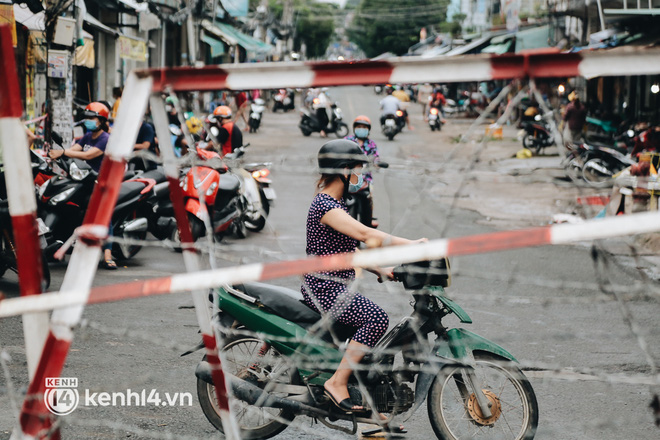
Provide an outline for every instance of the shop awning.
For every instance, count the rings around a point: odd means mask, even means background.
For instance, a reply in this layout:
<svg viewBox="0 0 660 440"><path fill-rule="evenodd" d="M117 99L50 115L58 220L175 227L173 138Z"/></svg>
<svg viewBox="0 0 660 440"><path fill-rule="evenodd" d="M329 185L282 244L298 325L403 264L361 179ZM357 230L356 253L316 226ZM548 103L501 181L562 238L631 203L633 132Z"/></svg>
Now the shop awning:
<svg viewBox="0 0 660 440"><path fill-rule="evenodd" d="M490 45L482 49L481 53L487 53L496 54L500 55L509 52L511 48L515 34L506 34L491 38Z"/></svg>
<svg viewBox="0 0 660 440"><path fill-rule="evenodd" d="M544 48L550 47L548 41L550 34L550 30L549 25L545 25L529 29L519 31L515 34L516 38L515 52L518 53L524 50Z"/></svg>
<svg viewBox="0 0 660 440"><path fill-rule="evenodd" d="M84 18L84 22L88 23L91 26L99 30L115 36L120 35L120 32L105 25L88 13L87 12Z"/></svg>
<svg viewBox="0 0 660 440"><path fill-rule="evenodd" d="M44 10L36 14L30 11L26 6L22 7L22 6L18 4L13 5L15 21L22 24L30 30L37 31L45 31L45 15Z"/></svg>
<svg viewBox="0 0 660 440"><path fill-rule="evenodd" d="M249 52L264 54L272 53L273 47L271 45L260 41L252 37L241 32L230 25L223 23L215 23L215 25L206 19L201 22L203 28L211 34L221 39L231 46L239 45Z"/></svg>
<svg viewBox="0 0 660 440"><path fill-rule="evenodd" d="M467 44L453 49L446 53L445 56L450 56L466 54L472 51L476 51L479 52L481 48L488 44L491 38L490 36L486 36L477 39Z"/></svg>
<svg viewBox="0 0 660 440"><path fill-rule="evenodd" d="M225 53L224 44L223 42L216 39L208 35L202 31L201 40L206 43L210 46L211 54L212 58L223 55Z"/></svg>

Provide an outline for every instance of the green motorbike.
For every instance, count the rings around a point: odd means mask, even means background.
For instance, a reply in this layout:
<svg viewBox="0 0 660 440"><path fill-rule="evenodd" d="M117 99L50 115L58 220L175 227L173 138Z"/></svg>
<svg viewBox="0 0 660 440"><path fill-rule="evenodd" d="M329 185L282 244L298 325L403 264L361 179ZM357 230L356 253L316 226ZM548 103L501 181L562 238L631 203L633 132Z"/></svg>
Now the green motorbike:
<svg viewBox="0 0 660 440"><path fill-rule="evenodd" d="M414 312L389 331L354 369L349 388L352 401L370 410L365 413L347 414L338 409L323 393L323 385L336 369L342 357L342 348L356 329L331 322L305 305L300 292L261 283L247 283L218 289L212 296L218 307L217 328L222 338L223 366L232 391L232 410L237 419L243 439L266 439L281 433L296 416L307 415L331 428L351 434L357 432L357 423L379 424L384 431L405 421L427 400L428 417L438 439L501 439L512 440L533 439L537 428L539 413L534 391L512 355L496 344L463 328L447 328L442 323L442 319L453 314L461 323L470 324L472 320L461 307L445 296L444 288L451 284L447 260L400 265L394 271L395 279L412 291ZM221 432L222 424L209 364L203 359L196 369L198 396L204 415ZM378 413L388 416L383 421Z"/></svg>

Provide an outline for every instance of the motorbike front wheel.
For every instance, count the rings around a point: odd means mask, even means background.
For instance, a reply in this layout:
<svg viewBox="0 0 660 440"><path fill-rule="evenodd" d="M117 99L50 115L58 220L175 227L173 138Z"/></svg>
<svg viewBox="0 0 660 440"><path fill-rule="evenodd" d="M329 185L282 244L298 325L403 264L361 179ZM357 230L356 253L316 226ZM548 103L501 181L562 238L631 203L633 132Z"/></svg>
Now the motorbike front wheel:
<svg viewBox="0 0 660 440"><path fill-rule="evenodd" d="M222 349L226 360L223 364L223 370L239 378L247 381L261 388L266 388L272 380L289 385L299 383L297 372L290 372L285 360L278 351L258 338L242 336L235 336L225 339L225 345ZM295 417L295 413L283 409L252 406L238 399L232 399L231 406L240 430L241 438L245 440L266 439L277 435L282 432ZM219 431L224 432L214 386L198 378L197 383L197 393L201 408L207 418ZM286 397L286 393L272 392L281 397Z"/></svg>
<svg viewBox="0 0 660 440"><path fill-rule="evenodd" d="M343 138L348 135L349 131L347 124L340 122L337 126L335 130L335 135L339 138Z"/></svg>
<svg viewBox="0 0 660 440"><path fill-rule="evenodd" d="M464 379L464 370L458 366L446 366L436 377L429 393L427 407L431 424L437 437L444 440L480 439L497 440L533 440L538 424L539 413L537 401L532 386L519 368L512 366L505 360L486 353L475 353L476 368L475 373L484 393L491 404L491 417L484 418L476 401L473 391L469 390Z"/></svg>
<svg viewBox="0 0 660 440"><path fill-rule="evenodd" d="M255 218L246 218L245 225L248 230L255 232L261 231L265 227L268 215L270 210L270 206L269 202L264 193L263 189L260 188L259 190L262 208L262 212L256 214Z"/></svg>

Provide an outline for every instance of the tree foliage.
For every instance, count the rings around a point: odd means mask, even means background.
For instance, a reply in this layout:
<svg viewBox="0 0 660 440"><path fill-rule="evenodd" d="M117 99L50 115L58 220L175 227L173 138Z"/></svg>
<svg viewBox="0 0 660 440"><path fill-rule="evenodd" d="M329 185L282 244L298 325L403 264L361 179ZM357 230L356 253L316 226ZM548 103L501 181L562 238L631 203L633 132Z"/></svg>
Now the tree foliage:
<svg viewBox="0 0 660 440"><path fill-rule="evenodd" d="M304 43L307 49L306 55L310 58L314 58L323 56L331 40L334 33L335 27L334 17L337 12L337 7L331 4L319 3L313 0L293 0L292 4L294 11L294 24L295 28L294 35L294 50L300 50L302 44ZM269 0L268 5L269 12L275 20L282 20L283 16L285 0ZM250 10L254 11L261 2L260 0L250 0Z"/></svg>
<svg viewBox="0 0 660 440"><path fill-rule="evenodd" d="M362 0L355 11L355 17L348 31L349 38L359 46L370 58L388 51L401 56L406 53L409 47L419 42L420 31L424 26L428 30L439 27L446 19L446 13L449 0L399 0L395 2L386 2L382 0Z"/></svg>

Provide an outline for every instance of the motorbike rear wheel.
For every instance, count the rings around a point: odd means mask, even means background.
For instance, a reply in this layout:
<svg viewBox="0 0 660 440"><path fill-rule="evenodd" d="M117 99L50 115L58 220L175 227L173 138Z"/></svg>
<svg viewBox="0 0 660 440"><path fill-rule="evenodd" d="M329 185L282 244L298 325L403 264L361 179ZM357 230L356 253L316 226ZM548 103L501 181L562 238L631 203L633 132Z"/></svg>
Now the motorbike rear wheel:
<svg viewBox="0 0 660 440"><path fill-rule="evenodd" d="M599 158L593 158L584 163L582 170L582 178L591 186L599 188L607 187L612 185L613 177L616 171L612 171L610 165L605 161Z"/></svg>
<svg viewBox="0 0 660 440"><path fill-rule="evenodd" d="M532 386L519 368L511 366L509 362L492 354L474 352L476 363L476 375L483 387L484 393L492 405L490 418L484 418L472 392L467 387L464 381L462 370L459 366L447 366L437 375L429 393L427 407L431 424L438 439L451 440L474 439L529 440L534 437L538 424L539 413L537 401Z"/></svg>
<svg viewBox="0 0 660 440"><path fill-rule="evenodd" d="M533 134L526 134L523 139L523 143L522 141L524 147L530 150L535 150L539 145L539 143Z"/></svg>
<svg viewBox="0 0 660 440"><path fill-rule="evenodd" d="M223 364L223 370L235 376L248 381L261 388L265 388L273 379L279 383L288 385L301 383L296 370L286 363L282 356L276 349L257 338L239 335L228 337L222 350L226 360ZM295 413L282 409L251 406L244 402L237 399L232 399L231 404L240 430L241 438L245 440L266 439L277 435L282 432L295 417ZM220 432L224 432L214 386L198 378L197 383L197 393L201 408L207 418ZM286 393L272 393L281 397L286 397Z"/></svg>
<svg viewBox="0 0 660 440"><path fill-rule="evenodd" d="M255 232L261 231L265 227L267 219L270 209L270 204L263 191L260 187L259 191L261 202L262 207L262 211L256 215L259 217L252 219L246 218L245 225L248 230Z"/></svg>
<svg viewBox="0 0 660 440"><path fill-rule="evenodd" d="M339 138L343 138L348 135L349 131L347 124L340 122L337 126L335 131L335 135Z"/></svg>

